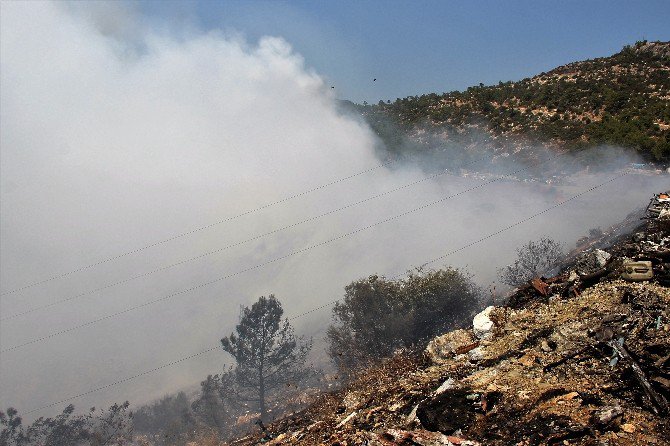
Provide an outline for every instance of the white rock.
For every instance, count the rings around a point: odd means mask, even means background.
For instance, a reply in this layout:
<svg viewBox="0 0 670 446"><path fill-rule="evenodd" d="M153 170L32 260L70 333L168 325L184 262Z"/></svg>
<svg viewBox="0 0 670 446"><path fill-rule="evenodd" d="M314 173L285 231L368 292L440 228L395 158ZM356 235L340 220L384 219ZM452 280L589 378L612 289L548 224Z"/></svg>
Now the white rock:
<svg viewBox="0 0 670 446"><path fill-rule="evenodd" d="M484 358L485 354L484 349L480 346L468 352L468 357L471 362L476 362L480 361Z"/></svg>
<svg viewBox="0 0 670 446"><path fill-rule="evenodd" d="M496 308L493 306L489 306L481 312L474 317L473 322L473 330L476 337L480 339L487 339L492 335L492 331L494 327L494 322L490 318L490 314Z"/></svg>
<svg viewBox="0 0 670 446"><path fill-rule="evenodd" d="M447 390L452 389L455 385L455 380L452 378L448 378L439 388L435 390L434 395L439 395Z"/></svg>
<svg viewBox="0 0 670 446"><path fill-rule="evenodd" d="M460 348L465 347L475 342L475 340L471 330L467 330L459 329L437 337L431 340L426 348L426 352L433 362L437 363L441 363L448 360L453 357Z"/></svg>
<svg viewBox="0 0 670 446"><path fill-rule="evenodd" d="M575 270L571 270L569 274L568 281L571 282L575 282L579 277L576 271Z"/></svg>
<svg viewBox="0 0 670 446"><path fill-rule="evenodd" d="M598 249L597 248L596 253L597 259L600 266L604 266L611 257L611 254L605 251Z"/></svg>
<svg viewBox="0 0 670 446"><path fill-rule="evenodd" d="M345 425L346 424L358 414L358 411L354 411L345 418L339 422L336 428L339 428Z"/></svg>
<svg viewBox="0 0 670 446"><path fill-rule="evenodd" d="M408 426L413 426L420 425L420 422L417 416L417 412L419 404L416 404L412 410L407 416L405 420L405 424Z"/></svg>

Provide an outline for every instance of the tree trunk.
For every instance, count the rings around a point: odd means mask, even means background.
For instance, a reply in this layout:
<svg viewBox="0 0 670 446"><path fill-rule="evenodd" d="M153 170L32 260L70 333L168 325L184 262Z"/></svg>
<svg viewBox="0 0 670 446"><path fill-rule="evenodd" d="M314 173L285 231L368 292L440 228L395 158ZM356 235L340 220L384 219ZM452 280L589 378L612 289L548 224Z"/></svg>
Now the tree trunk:
<svg viewBox="0 0 670 446"><path fill-rule="evenodd" d="M261 421L265 422L266 420L265 394L265 391L264 378L261 372L259 387L259 397L260 411L260 415Z"/></svg>
<svg viewBox="0 0 670 446"><path fill-rule="evenodd" d="M265 321L263 321L262 326L262 338L260 350L259 373L259 394L260 416L262 422L266 421L265 393L264 372L264 366L266 351L266 330Z"/></svg>

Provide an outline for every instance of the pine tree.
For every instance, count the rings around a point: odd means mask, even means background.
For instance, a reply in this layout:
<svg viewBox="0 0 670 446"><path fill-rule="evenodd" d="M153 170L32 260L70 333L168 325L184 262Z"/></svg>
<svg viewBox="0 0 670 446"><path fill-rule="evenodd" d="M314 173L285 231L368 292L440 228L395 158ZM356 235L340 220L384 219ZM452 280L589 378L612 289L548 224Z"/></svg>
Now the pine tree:
<svg viewBox="0 0 670 446"><path fill-rule="evenodd" d="M266 420L268 398L282 386L295 384L308 375L305 365L306 357L311 347L311 341L307 342L296 338L288 320L281 321L283 313L282 305L272 294L268 297L261 297L249 308L243 308L239 323L236 328L236 332L221 340L223 349L234 357L236 364L234 370L235 378L240 391L246 391L246 401L257 402L262 420Z"/></svg>

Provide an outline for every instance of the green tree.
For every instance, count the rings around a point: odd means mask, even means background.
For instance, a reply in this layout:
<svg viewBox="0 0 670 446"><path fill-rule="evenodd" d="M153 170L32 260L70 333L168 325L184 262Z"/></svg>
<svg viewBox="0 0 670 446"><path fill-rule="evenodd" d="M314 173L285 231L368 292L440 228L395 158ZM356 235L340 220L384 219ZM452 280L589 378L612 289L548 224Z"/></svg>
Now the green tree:
<svg viewBox="0 0 670 446"><path fill-rule="evenodd" d="M187 396L184 392L180 392L174 395L167 395L158 400L140 407L134 412L133 421L133 425L135 432L151 435L155 437L156 445L173 445L187 443L185 441L197 426L191 408L191 404Z"/></svg>
<svg viewBox="0 0 670 446"><path fill-rule="evenodd" d="M478 306L481 292L469 277L457 269L448 268L443 270L424 272L419 271L412 273L405 280L389 280L375 275L353 282L345 287L345 297L333 308L333 322L327 330L327 337L329 342L328 353L335 364L342 373L347 374L355 368L390 355L397 349L423 345L434 336L454 328L459 322L471 317Z"/></svg>
<svg viewBox="0 0 670 446"><path fill-rule="evenodd" d="M108 409L97 413L94 407L85 415L78 415L74 413L75 407L69 404L60 414L53 418L39 418L25 428L22 424L22 420L15 409L10 408L5 412L0 411L0 446L68 446L82 444L93 446L113 445L120 446L129 443L132 439L131 415L128 410L130 404L126 402L122 404L115 404Z"/></svg>
<svg viewBox="0 0 670 446"><path fill-rule="evenodd" d="M223 349L234 357L236 363L234 374L236 383L240 391L239 398L258 403L261 419L266 421L268 398L283 386L297 383L309 374L305 366L306 357L313 343L296 337L287 319L282 322L283 309L281 303L272 294L268 297L261 297L250 307L243 308L239 323L236 327L236 332L221 340Z"/></svg>
<svg viewBox="0 0 670 446"><path fill-rule="evenodd" d="M387 280L374 274L366 279L361 279L346 286L344 298L335 304L333 311L333 324L326 330L329 343L328 354L341 372L345 373L371 360L388 356L397 348L404 346L404 334L409 330L409 320L401 315L408 313L407 303L403 301L400 290L401 283Z"/></svg>
<svg viewBox="0 0 670 446"><path fill-rule="evenodd" d="M481 290L471 281L470 277L461 271L452 267L423 274L415 273L410 274L403 284L403 293L410 306L412 311L409 318L411 322L411 339L413 343L422 343L431 339L435 336L454 329L462 321L470 318L478 308L481 296Z"/></svg>
<svg viewBox="0 0 670 446"><path fill-rule="evenodd" d="M230 428L232 420L231 409L231 394L233 386L232 377L230 373L225 373L222 375L209 375L206 380L201 382L201 392L197 399L193 402L192 407L193 411L199 420L208 426L215 429L220 437L230 432Z"/></svg>

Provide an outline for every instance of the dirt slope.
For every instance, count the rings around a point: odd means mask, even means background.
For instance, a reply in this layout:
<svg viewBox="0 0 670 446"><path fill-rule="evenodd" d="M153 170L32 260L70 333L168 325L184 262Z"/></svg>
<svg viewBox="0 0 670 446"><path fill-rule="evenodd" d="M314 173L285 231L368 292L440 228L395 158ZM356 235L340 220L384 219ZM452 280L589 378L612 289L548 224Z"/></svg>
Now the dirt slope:
<svg viewBox="0 0 670 446"><path fill-rule="evenodd" d="M592 249L577 256L562 276L537 280L510 296L507 306L489 308L475 318L473 327L448 333L432 341L424 352L401 352L358 377L344 390L321 396L312 406L233 443L239 445L263 444L340 445L448 445L452 444L513 445L573 444L578 445L670 445L670 425L667 421L670 392L670 289L664 286L670 278L670 222L654 219L632 234L618 237L614 245L603 251ZM652 281L634 282L621 280L625 259L652 260L655 277Z"/></svg>

